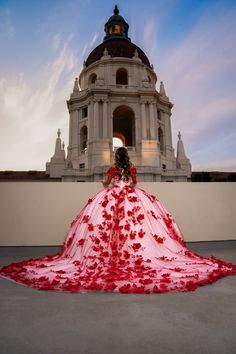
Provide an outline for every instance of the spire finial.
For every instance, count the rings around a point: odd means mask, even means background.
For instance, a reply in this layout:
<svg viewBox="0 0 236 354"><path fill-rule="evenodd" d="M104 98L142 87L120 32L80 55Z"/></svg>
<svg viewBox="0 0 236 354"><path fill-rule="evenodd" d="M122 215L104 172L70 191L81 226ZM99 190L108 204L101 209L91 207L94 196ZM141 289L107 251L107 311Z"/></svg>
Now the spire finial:
<svg viewBox="0 0 236 354"><path fill-rule="evenodd" d="M61 132L59 127L57 132L58 138L60 138Z"/></svg>
<svg viewBox="0 0 236 354"><path fill-rule="evenodd" d="M73 93L74 92L79 91L79 84L78 77L76 77L74 83Z"/></svg>
<svg viewBox="0 0 236 354"><path fill-rule="evenodd" d="M181 140L181 134L179 130L178 135L179 140Z"/></svg>
<svg viewBox="0 0 236 354"><path fill-rule="evenodd" d="M162 96L166 96L166 94L164 84L162 80L160 83L160 95Z"/></svg>
<svg viewBox="0 0 236 354"><path fill-rule="evenodd" d="M63 140L62 148L64 151L65 145L64 141Z"/></svg>
<svg viewBox="0 0 236 354"><path fill-rule="evenodd" d="M118 15L119 14L119 10L117 5L115 5L115 7L113 11L114 15Z"/></svg>

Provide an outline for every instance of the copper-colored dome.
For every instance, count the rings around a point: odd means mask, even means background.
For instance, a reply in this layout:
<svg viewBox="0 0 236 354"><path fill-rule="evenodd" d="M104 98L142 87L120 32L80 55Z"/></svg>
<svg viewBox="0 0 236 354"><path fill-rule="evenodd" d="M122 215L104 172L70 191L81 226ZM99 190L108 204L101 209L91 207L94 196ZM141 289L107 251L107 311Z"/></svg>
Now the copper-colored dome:
<svg viewBox="0 0 236 354"><path fill-rule="evenodd" d="M113 38L108 40L107 40L102 43L93 50L89 55L85 63L87 67L88 66L101 59L101 58L104 54L104 50L107 49L108 53L111 57L117 57L132 58L134 55L136 49L139 57L144 64L150 67L150 63L145 53L137 46L130 41L125 39L117 38Z"/></svg>

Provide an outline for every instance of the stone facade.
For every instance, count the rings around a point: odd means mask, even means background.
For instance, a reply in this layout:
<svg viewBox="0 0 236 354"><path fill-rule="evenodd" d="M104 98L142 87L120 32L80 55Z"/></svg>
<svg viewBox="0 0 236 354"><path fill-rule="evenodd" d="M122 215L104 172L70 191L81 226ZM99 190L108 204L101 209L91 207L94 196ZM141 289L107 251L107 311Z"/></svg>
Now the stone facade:
<svg viewBox="0 0 236 354"><path fill-rule="evenodd" d="M69 127L69 141L66 159L64 150L61 146L60 136L58 136L54 155L46 165L46 171L52 177L61 177L63 181L97 181L105 177L106 170L114 161L114 155L116 147L113 146L113 138L117 138L128 150L131 161L136 165L139 181L186 181L191 179L191 164L185 154L180 132L177 150L177 157L175 157L172 141L171 120L171 110L173 106L166 94L163 82L160 83L159 91L156 90L157 76L143 51L131 42L128 36L128 25L120 15L116 6L113 16L108 20L105 26L106 35L103 42L91 52L84 64L83 70L75 81L73 91L67 103L70 116Z"/></svg>

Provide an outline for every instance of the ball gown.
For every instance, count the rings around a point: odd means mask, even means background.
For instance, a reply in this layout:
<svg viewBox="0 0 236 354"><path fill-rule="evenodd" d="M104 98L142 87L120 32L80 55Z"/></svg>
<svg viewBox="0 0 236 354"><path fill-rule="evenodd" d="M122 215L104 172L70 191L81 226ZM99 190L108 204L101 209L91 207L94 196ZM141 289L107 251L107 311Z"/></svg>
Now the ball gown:
<svg viewBox="0 0 236 354"><path fill-rule="evenodd" d="M193 291L200 287L214 282L221 277L236 274L236 265L216 258L212 256L208 258L194 252L187 248L181 231L172 216L155 196L148 193L137 185L136 166L131 164L131 177L120 177L119 170L112 164L106 174L106 183L103 189L90 198L79 213L71 223L63 245L57 254L50 254L40 258L32 258L4 266L0 270L0 276L35 289L45 290L78 292L84 293L92 292L145 293L164 293L174 291Z"/></svg>

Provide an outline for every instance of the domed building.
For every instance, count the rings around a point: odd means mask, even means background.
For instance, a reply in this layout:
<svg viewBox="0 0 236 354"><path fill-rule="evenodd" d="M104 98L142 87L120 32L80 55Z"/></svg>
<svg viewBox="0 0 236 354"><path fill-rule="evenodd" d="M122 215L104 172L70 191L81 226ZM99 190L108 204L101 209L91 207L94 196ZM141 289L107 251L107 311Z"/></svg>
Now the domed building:
<svg viewBox="0 0 236 354"><path fill-rule="evenodd" d="M116 5L114 12L105 25L105 36L102 43L91 52L85 61L83 69L80 74L75 80L73 91L67 103L70 116L69 127L69 141L66 158L59 131L56 143L55 152L50 162L46 162L46 172L53 178L61 177L63 181L97 181L105 178L105 174L109 167L114 161L115 150L119 146L125 146L128 150L131 161L136 165L139 181L186 181L191 179L191 164L185 153L180 133L177 148L177 158L172 145L171 114L172 104L166 94L163 82L160 82L159 92L156 88L157 76L145 53L128 38L129 26L119 12Z"/></svg>

